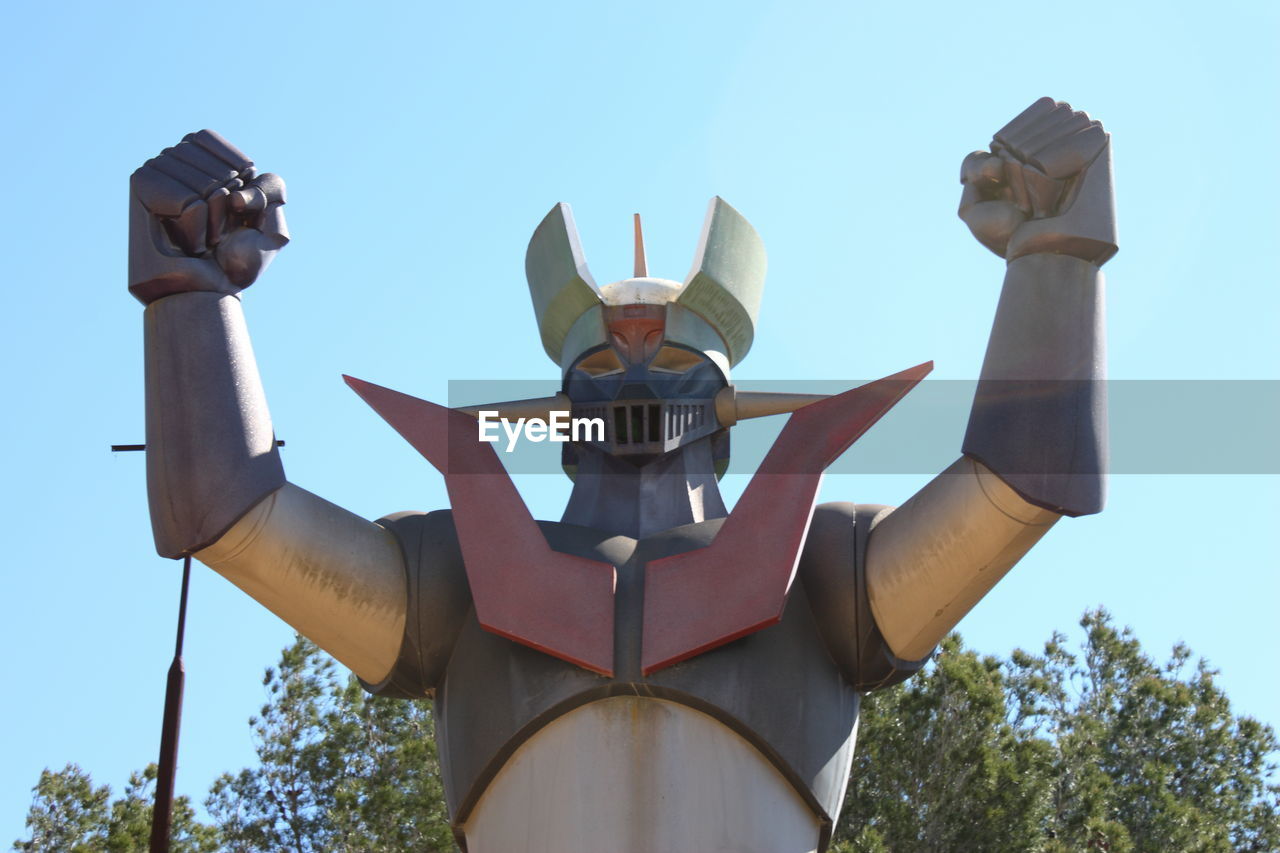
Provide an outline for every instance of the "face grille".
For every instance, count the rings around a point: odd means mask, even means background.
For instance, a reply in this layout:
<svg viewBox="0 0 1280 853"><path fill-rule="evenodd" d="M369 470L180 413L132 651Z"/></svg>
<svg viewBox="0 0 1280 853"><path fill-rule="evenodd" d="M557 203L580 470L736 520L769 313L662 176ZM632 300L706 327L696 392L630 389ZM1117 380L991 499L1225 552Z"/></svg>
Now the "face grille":
<svg viewBox="0 0 1280 853"><path fill-rule="evenodd" d="M715 431L720 427L714 416L714 400L657 401L645 400L641 401L617 401L606 404L574 406L573 418L602 419L606 428L604 442L595 441L589 442L618 455L663 453Z"/></svg>

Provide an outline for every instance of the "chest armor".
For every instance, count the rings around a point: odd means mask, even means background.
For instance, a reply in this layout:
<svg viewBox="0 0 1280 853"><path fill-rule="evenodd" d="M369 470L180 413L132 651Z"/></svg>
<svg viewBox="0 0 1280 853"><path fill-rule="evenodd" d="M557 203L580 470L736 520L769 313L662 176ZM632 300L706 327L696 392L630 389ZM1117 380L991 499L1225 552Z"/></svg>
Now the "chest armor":
<svg viewBox="0 0 1280 853"><path fill-rule="evenodd" d="M794 586L778 623L646 675L641 664L646 566L662 558L706 548L723 525L723 519L688 525L638 540L565 524L541 522L540 529L552 549L617 567L612 674L596 673L482 628L476 616L452 512L402 514L382 520L401 539L409 568L411 606L401 658L384 683L365 686L377 694L418 698L434 695L439 753L451 820L462 825L491 781L518 748L547 724L590 702L617 696L649 697L683 704L710 716L748 741L788 780L829 833L838 815L852 756L861 692L904 679L923 663L894 660L877 633L863 592L860 568L870 519L880 508L826 503L815 510Z"/></svg>
<svg viewBox="0 0 1280 853"><path fill-rule="evenodd" d="M824 849L839 810L849 770L861 691L907 676L923 663L893 660L873 624L862 578L866 535L851 504L821 511L813 506L824 469L928 371L925 364L794 412L729 518L678 527L638 540L562 523L534 522L490 446L478 445L467 415L350 378L353 387L444 475L453 511L384 519L401 540L408 570L410 608L400 659L374 693L435 698L438 742L447 800L455 828L463 825L488 786L518 748L548 724L592 702L625 695L677 703L702 712L742 737L772 764L813 812L820 828L818 849Z"/></svg>

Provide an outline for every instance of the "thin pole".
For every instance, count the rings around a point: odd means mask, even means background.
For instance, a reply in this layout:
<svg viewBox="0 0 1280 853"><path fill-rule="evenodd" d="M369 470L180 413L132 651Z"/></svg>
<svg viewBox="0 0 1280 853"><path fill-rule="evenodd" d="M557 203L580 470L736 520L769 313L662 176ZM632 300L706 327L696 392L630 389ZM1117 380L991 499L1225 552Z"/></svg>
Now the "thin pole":
<svg viewBox="0 0 1280 853"><path fill-rule="evenodd" d="M168 671L156 789L150 844L150 853L169 853L170 843L173 798L185 673L182 655L192 558L188 554L184 560L174 658ZM146 444L114 444L110 447L113 452L146 450ZM275 447L285 447L285 440L275 440Z"/></svg>
<svg viewBox="0 0 1280 853"><path fill-rule="evenodd" d="M155 800L150 843L150 853L168 853L170 846L171 820L185 674L182 656L191 566L191 558L188 554L184 559L174 658L168 672Z"/></svg>

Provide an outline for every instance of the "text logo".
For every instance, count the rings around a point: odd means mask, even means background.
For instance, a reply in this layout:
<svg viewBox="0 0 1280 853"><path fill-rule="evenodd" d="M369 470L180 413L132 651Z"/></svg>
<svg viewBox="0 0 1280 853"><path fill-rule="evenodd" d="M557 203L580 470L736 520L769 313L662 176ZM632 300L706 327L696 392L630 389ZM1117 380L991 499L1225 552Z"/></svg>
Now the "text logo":
<svg viewBox="0 0 1280 853"><path fill-rule="evenodd" d="M499 429L507 436L507 442L504 452L511 453L521 438L536 443L547 441L558 442L604 441L605 427L603 418L572 418L569 411L550 411L548 421L541 418L519 418L514 421L501 417L501 412L495 411L478 411L478 435L480 442L497 443L500 439Z"/></svg>

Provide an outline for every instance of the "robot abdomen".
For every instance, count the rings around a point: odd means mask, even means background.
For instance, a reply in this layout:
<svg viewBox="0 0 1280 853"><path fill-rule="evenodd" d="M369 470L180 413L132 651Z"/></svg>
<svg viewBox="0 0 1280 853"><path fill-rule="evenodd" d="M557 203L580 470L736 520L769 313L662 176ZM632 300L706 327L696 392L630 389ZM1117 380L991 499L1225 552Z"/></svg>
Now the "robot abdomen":
<svg viewBox="0 0 1280 853"><path fill-rule="evenodd" d="M609 850L601 841L669 824L672 832L691 832L705 822L726 844L652 836L654 848L644 847L644 837L617 849L755 849L727 836L725 817L762 799L785 802L778 841L758 849L824 850L840 808L854 748L860 694L825 646L803 579L797 579L779 623L674 665L644 675L640 666L645 566L654 559L706 546L719 524L698 523L637 542L565 525L543 525L552 548L617 566L614 676L603 676L484 630L468 605L460 555L446 525L421 527L421 549L406 535L406 554L422 553L420 579L447 579L423 590L417 624L444 628L405 646L441 675L403 684L404 695L434 687L437 739L451 821L469 850L572 850L557 834L545 836L546 845L508 847L502 834L550 809L557 815L545 832L571 832L580 799L596 816L585 830L595 841L578 849ZM633 780L622 776L635 749L653 760ZM666 770L664 783L649 770L682 755L691 766ZM623 791L640 809L618 811L613 796L595 792ZM700 797L716 797L715 820L704 819ZM457 586L459 601L439 606ZM556 773L554 785L535 774Z"/></svg>
<svg viewBox="0 0 1280 853"><path fill-rule="evenodd" d="M818 849L824 827L796 789L757 748L715 718L677 702L637 696L615 696L585 704L556 719L521 744L490 783L462 827L469 853L518 853L526 851L665 853L676 850L731 851L742 853L809 853Z"/></svg>
<svg viewBox="0 0 1280 853"><path fill-rule="evenodd" d="M437 736L451 816L468 840L468 849L573 850L573 846L471 848L470 839L482 824L503 827L518 813L533 815L547 809L557 812L556 825L577 820L573 798L594 804L588 828L598 842L578 849L604 851L597 840L643 830L655 821L670 825L672 832L692 832L703 823L727 833L722 818L767 799L787 804L775 819L766 810L761 820L778 821L784 834L758 849L824 849L840 809L854 747L860 697L824 651L802 587L798 585L779 624L649 676L606 678L488 633L471 616L455 646L447 675L436 694ZM618 850L748 850L735 831L725 847L654 837L652 849L639 841ZM607 805L614 795L595 792L622 791L634 799L634 812ZM716 796L716 819L705 819L699 797ZM639 753L650 757L638 772L626 768ZM530 768L555 775L538 782ZM556 792L537 788L562 786L566 801ZM659 767L668 778L665 785L654 775ZM805 817L792 818L795 803ZM486 810L502 817L476 817ZM688 766L675 768L679 756Z"/></svg>

